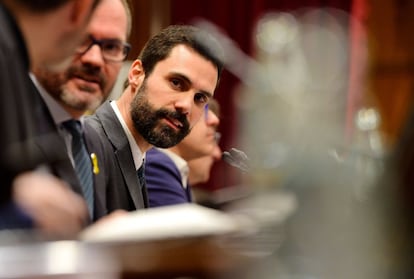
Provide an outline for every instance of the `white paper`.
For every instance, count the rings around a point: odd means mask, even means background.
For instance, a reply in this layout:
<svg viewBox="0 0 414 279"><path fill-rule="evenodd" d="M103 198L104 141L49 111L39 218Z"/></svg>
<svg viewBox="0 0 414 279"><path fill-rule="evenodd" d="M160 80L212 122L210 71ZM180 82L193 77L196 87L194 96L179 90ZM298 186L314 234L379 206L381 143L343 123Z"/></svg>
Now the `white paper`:
<svg viewBox="0 0 414 279"><path fill-rule="evenodd" d="M190 203L135 211L91 226L81 233L80 238L82 240L94 242L129 241L144 241L161 239L178 238L212 235L220 235L235 232L239 229L239 225L236 219L230 215L220 211L208 208L195 204Z"/></svg>

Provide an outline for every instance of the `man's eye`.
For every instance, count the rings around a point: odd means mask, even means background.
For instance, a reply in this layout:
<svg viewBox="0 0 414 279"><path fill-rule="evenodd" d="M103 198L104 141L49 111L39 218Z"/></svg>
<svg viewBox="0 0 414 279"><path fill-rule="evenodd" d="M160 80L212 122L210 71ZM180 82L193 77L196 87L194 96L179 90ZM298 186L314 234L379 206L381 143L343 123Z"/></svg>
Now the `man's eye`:
<svg viewBox="0 0 414 279"><path fill-rule="evenodd" d="M181 90L183 87L182 81L179 79L174 78L170 80L171 83L174 88L178 90Z"/></svg>
<svg viewBox="0 0 414 279"><path fill-rule="evenodd" d="M195 102L198 103L203 104L207 103L209 99L207 95L202 93L197 93L194 97Z"/></svg>
<svg viewBox="0 0 414 279"><path fill-rule="evenodd" d="M122 48L120 44L115 42L107 42L103 45L103 49L106 51L113 52L116 52L114 53L121 51Z"/></svg>

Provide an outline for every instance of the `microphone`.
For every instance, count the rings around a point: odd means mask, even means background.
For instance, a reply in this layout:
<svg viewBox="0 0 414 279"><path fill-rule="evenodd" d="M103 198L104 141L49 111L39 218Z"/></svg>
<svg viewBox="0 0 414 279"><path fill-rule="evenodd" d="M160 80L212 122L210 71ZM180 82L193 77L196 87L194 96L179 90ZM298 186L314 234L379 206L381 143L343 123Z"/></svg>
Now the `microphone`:
<svg viewBox="0 0 414 279"><path fill-rule="evenodd" d="M234 167L235 167L244 172L249 172L249 167L247 163L249 159L247 155L242 151L235 148L232 148L228 151L224 151L222 154L222 158L225 162Z"/></svg>

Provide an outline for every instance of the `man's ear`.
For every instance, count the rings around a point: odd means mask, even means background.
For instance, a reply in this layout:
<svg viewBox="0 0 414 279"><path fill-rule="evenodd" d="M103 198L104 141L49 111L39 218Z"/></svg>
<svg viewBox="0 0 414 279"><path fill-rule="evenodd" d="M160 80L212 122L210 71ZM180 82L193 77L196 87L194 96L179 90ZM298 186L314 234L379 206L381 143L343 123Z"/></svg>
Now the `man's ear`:
<svg viewBox="0 0 414 279"><path fill-rule="evenodd" d="M135 92L141 85L145 77L145 74L144 69L143 69L141 60L137 59L132 63L132 64L129 71L128 76L129 85L131 86L132 92Z"/></svg>
<svg viewBox="0 0 414 279"><path fill-rule="evenodd" d="M71 0L73 1L69 1L71 8L70 21L76 26L77 26L85 24L85 21L89 21L92 14L96 5L94 5L95 0Z"/></svg>

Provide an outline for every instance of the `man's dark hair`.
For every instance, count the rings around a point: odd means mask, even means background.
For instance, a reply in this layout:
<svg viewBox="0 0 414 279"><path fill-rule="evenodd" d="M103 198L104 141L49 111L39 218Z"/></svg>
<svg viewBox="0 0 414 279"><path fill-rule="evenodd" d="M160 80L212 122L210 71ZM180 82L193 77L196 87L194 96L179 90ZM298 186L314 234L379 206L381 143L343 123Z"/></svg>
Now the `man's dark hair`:
<svg viewBox="0 0 414 279"><path fill-rule="evenodd" d="M222 60L219 58L221 53L219 45L212 36L197 27L188 25L170 25L148 41L141 52L138 58L142 61L143 68L147 77L149 76L158 62L167 58L174 47L178 45L185 45L193 49L202 56L213 63L216 67L218 71L218 78L220 77L223 67Z"/></svg>

